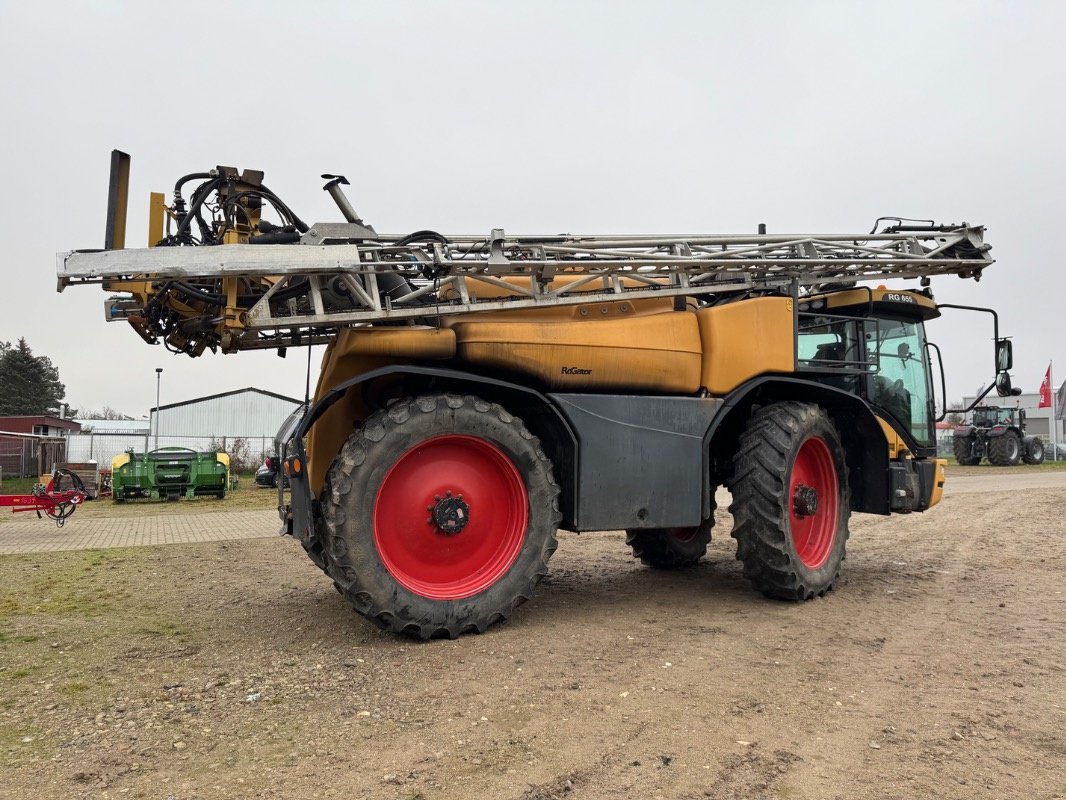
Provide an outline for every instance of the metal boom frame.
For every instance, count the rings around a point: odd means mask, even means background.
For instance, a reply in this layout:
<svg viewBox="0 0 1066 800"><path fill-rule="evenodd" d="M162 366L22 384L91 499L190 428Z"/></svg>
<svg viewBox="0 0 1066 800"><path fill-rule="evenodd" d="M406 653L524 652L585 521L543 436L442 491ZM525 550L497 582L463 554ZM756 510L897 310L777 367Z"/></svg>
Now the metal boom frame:
<svg viewBox="0 0 1066 800"><path fill-rule="evenodd" d="M258 333L254 342L244 335L238 349L284 346L289 336L304 335L315 339L349 325L472 312L609 302L625 299L721 294L755 290L782 290L867 280L927 278L940 275L980 278L982 270L993 263L980 226L932 226L868 234L787 235L555 236L508 236L499 228L488 236L378 235L352 223L318 223L295 244L162 247L133 250L77 251L57 254L58 286L128 280L149 281L160 288L170 281L239 278L268 286L241 316L241 327ZM387 274L406 278L410 288L402 294L382 290L380 279ZM499 291L478 296L486 285ZM336 303L338 290L345 302Z"/></svg>

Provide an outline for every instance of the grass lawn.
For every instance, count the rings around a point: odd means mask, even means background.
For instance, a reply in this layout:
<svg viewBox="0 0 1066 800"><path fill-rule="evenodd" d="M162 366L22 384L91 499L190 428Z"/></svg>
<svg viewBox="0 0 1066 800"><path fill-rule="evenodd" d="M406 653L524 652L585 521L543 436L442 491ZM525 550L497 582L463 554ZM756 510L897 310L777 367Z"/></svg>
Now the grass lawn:
<svg viewBox="0 0 1066 800"><path fill-rule="evenodd" d="M24 478L18 477L12 477L4 476L0 485L0 494L28 494L38 479L29 477Z"/></svg>

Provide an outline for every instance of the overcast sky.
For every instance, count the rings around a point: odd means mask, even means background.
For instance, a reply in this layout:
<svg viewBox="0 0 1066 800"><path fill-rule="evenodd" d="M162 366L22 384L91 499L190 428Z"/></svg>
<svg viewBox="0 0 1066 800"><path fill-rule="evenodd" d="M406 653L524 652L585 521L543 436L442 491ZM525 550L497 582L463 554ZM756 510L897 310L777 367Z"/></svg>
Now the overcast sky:
<svg viewBox="0 0 1066 800"><path fill-rule="evenodd" d="M155 401L155 367L162 367L162 403L249 386L302 397L305 362L262 352L187 358L144 344L126 324L103 322L103 292L92 286L55 293L55 252L102 245L110 149L133 155L127 245L145 246L148 192L170 192L176 177L222 164L265 170L267 184L308 222L340 219L317 176L327 171L348 175L353 204L379 231L508 232L552 233L752 232L761 221L773 232L864 232L879 215L897 215L984 224L997 261L979 284L952 277L933 279L938 301L995 306L1015 344L1015 384L1034 392L1050 360L1057 360L1056 384L1066 378L1064 254L1059 253L1066 177L1066 59L1062 43L1066 3L569 2L305 3L28 3L0 0L0 108L5 161L0 199L0 341L25 336L36 353L56 362L71 405L143 415ZM949 398L959 398L992 377L989 318L953 312L928 327L946 353Z"/></svg>

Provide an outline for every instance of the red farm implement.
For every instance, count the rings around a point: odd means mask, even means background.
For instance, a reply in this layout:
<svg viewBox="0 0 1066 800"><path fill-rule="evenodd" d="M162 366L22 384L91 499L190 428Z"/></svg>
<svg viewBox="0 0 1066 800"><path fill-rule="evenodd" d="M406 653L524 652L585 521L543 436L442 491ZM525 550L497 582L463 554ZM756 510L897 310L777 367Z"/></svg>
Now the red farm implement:
<svg viewBox="0 0 1066 800"><path fill-rule="evenodd" d="M37 512L38 518L42 518L42 514L53 520L58 527L62 527L66 520L72 516L78 506L86 500L88 496L83 483L77 474L65 469L57 469L47 485L36 484L29 495L0 495L0 507L10 507L14 513L32 511Z"/></svg>

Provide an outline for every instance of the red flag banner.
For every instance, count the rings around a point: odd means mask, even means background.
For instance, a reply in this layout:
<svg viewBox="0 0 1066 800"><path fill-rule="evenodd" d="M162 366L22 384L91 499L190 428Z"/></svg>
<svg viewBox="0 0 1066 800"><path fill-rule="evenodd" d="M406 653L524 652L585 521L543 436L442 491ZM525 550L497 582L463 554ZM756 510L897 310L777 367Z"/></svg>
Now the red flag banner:
<svg viewBox="0 0 1066 800"><path fill-rule="evenodd" d="M1052 405L1051 399L1052 395L1052 390L1051 385L1052 381L1051 372L1051 366L1050 363L1046 374L1040 387L1038 408L1050 408Z"/></svg>

